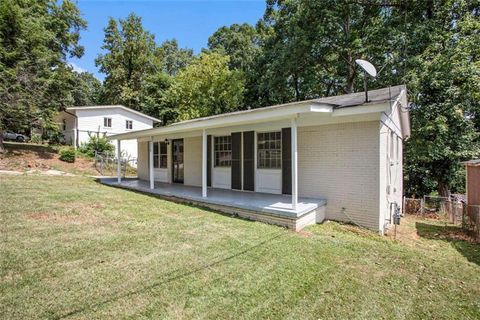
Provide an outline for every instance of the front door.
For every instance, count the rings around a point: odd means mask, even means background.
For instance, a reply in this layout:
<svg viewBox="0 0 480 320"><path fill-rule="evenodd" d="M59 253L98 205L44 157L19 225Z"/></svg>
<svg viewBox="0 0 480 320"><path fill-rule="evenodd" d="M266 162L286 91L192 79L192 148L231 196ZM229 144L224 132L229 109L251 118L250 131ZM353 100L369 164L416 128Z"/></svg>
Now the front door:
<svg viewBox="0 0 480 320"><path fill-rule="evenodd" d="M184 181L184 143L183 139L172 140L172 160L173 178L173 182L178 183L183 183Z"/></svg>

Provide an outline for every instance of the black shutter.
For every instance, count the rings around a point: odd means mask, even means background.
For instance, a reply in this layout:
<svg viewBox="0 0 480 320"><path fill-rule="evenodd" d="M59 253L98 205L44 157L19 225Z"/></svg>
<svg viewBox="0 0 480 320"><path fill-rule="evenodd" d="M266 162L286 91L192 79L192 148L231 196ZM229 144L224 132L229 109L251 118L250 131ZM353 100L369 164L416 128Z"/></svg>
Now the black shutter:
<svg viewBox="0 0 480 320"><path fill-rule="evenodd" d="M243 189L245 190L254 191L254 174L255 170L254 155L255 150L254 141L254 131L243 132Z"/></svg>
<svg viewBox="0 0 480 320"><path fill-rule="evenodd" d="M291 162L291 128L282 128L282 194L291 194L292 190L291 177L292 179Z"/></svg>
<svg viewBox="0 0 480 320"><path fill-rule="evenodd" d="M211 135L207 135L207 186L211 187L212 185L211 176L212 178L212 137Z"/></svg>
<svg viewBox="0 0 480 320"><path fill-rule="evenodd" d="M231 170L231 188L233 189L242 190L241 167L241 132L235 132L231 134L232 159Z"/></svg>

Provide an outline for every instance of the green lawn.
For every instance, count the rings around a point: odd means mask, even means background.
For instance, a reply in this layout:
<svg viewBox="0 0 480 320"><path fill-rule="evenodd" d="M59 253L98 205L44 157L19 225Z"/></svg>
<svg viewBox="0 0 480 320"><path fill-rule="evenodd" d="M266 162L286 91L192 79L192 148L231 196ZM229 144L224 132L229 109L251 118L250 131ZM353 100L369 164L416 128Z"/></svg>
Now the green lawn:
<svg viewBox="0 0 480 320"><path fill-rule="evenodd" d="M0 277L0 319L64 318L79 319L132 318L210 318L369 319L480 319L480 245L453 239L441 224L427 221L408 221L399 228L407 233L406 240L397 242L357 228L332 222L310 227L300 234L273 226L229 217L196 207L181 205L136 193L103 186L86 177L0 176L1 251ZM408 229L417 231L408 239Z"/></svg>

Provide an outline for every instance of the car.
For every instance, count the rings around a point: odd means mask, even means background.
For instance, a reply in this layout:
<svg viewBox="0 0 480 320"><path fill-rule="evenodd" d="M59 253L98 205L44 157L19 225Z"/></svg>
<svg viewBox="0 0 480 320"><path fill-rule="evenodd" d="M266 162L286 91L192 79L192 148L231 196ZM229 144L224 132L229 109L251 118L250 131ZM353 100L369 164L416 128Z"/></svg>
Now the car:
<svg viewBox="0 0 480 320"><path fill-rule="evenodd" d="M24 142L28 140L28 137L22 134L19 134L11 131L7 131L3 133L3 139L6 140L11 140L19 142Z"/></svg>

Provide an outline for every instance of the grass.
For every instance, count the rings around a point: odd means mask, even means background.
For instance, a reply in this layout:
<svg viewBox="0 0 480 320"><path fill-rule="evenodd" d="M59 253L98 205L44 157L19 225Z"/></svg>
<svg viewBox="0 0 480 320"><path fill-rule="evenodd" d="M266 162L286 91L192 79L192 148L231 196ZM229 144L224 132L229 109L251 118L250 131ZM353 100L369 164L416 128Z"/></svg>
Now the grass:
<svg viewBox="0 0 480 320"><path fill-rule="evenodd" d="M478 245L451 236L451 232L437 222L406 219L399 230L400 242L358 228L333 222L312 226L299 233L268 225L229 217L196 207L177 204L141 194L103 186L85 177L0 176L1 257L0 280L0 319L66 318L73 319L135 318L236 318L341 319L478 319L480 315L480 250Z"/></svg>

